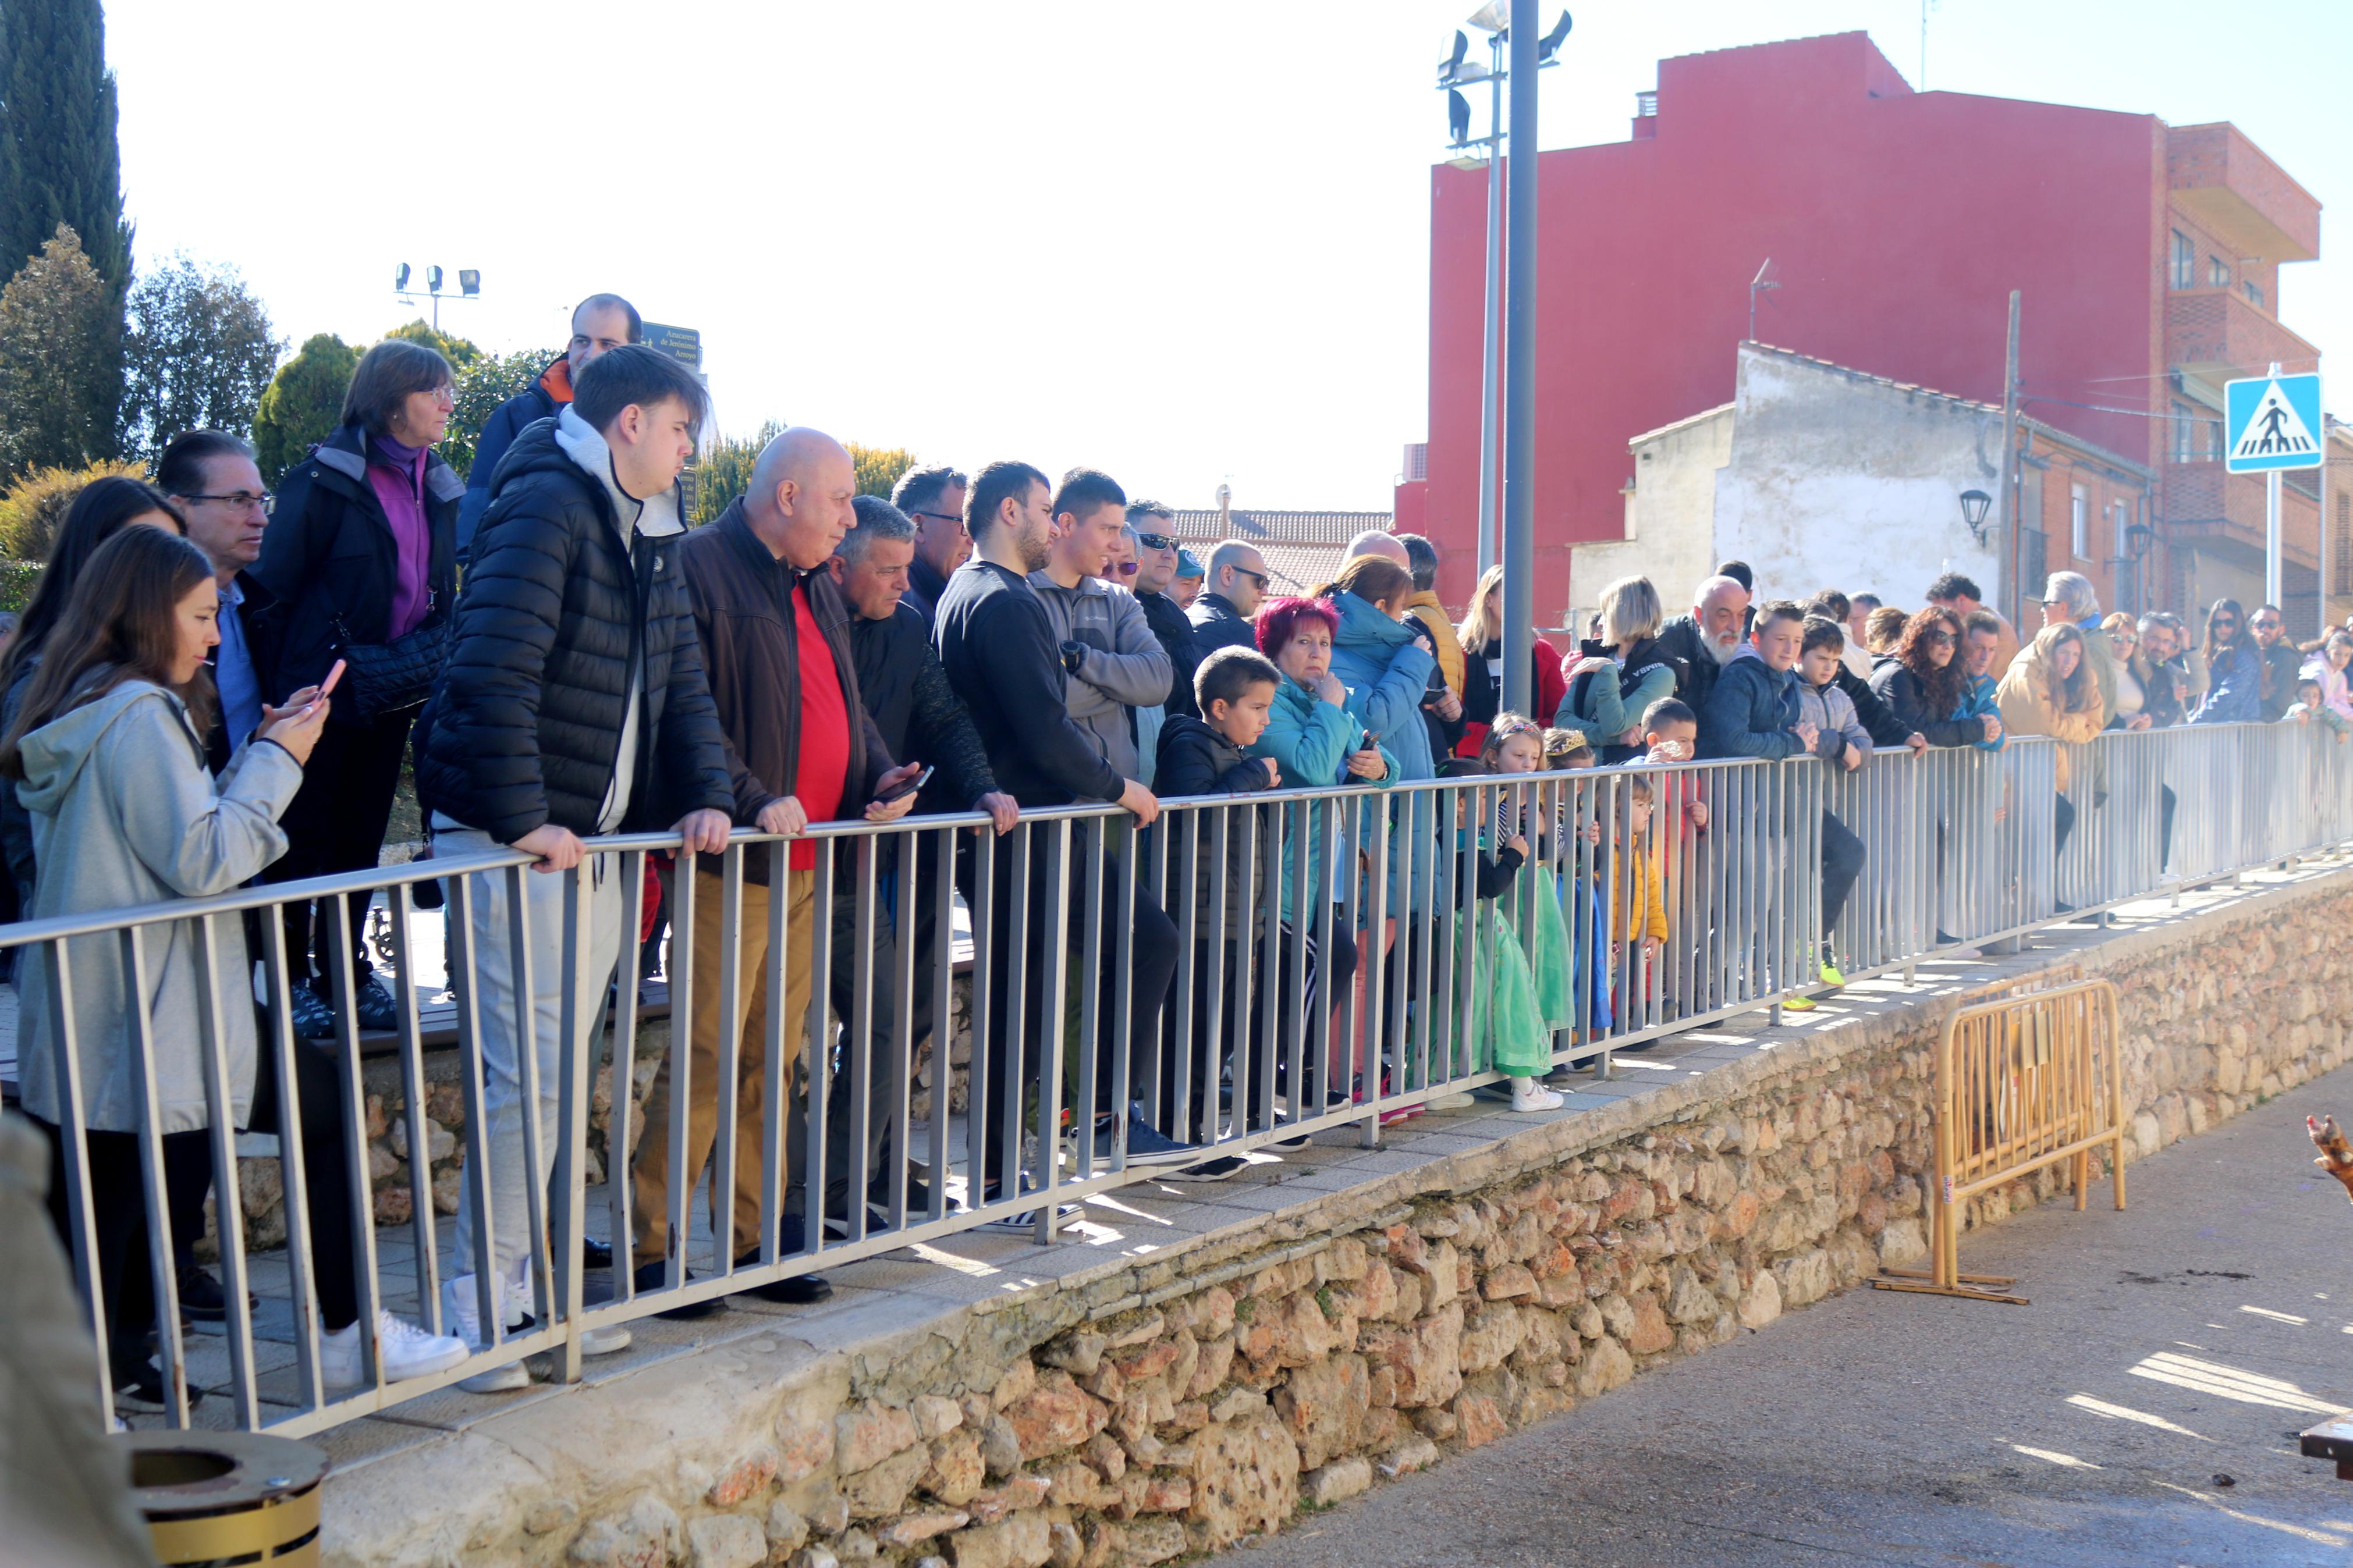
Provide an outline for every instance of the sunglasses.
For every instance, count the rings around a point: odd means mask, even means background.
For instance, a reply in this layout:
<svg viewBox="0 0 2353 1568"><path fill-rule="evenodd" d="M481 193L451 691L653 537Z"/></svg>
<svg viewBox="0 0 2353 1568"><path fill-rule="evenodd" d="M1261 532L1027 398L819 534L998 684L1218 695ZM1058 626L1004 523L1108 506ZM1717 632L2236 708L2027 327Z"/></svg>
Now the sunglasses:
<svg viewBox="0 0 2353 1568"><path fill-rule="evenodd" d="M1935 630L1926 633L1923 639L1927 644L1937 646L1951 646L1956 640L1954 634L1947 630Z"/></svg>
<svg viewBox="0 0 2353 1568"><path fill-rule="evenodd" d="M1124 562L1116 564L1113 569L1121 576L1134 576L1139 570L1139 563L1133 562Z"/></svg>
<svg viewBox="0 0 2353 1568"><path fill-rule="evenodd" d="M1144 532L1139 531L1136 536L1139 543L1144 548L1155 551L1176 549L1178 542L1173 535Z"/></svg>

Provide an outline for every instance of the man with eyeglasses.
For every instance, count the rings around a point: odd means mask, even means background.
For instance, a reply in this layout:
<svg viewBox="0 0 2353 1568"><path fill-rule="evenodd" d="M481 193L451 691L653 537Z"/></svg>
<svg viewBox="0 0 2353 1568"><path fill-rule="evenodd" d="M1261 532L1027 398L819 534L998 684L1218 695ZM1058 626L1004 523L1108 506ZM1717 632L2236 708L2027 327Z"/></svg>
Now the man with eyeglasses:
<svg viewBox="0 0 2353 1568"><path fill-rule="evenodd" d="M1271 580L1260 551L1241 541L1227 540L1216 545L1208 557L1205 590L1189 612L1198 658L1203 662L1218 649L1231 647L1256 649L1254 615L1266 596Z"/></svg>
<svg viewBox="0 0 2353 1568"><path fill-rule="evenodd" d="M2264 722L2278 721L2295 702L2303 657L2293 644L2284 638L2284 617L2280 607L2267 604L2257 606L2249 623L2263 667L2260 710Z"/></svg>
<svg viewBox="0 0 2353 1568"><path fill-rule="evenodd" d="M480 436L456 526L456 546L462 558L469 549L479 521L489 502L496 467L522 429L539 419L554 417L572 401L575 378L593 360L614 348L642 341L642 321L634 305L617 294L598 293L583 300L574 310L567 352L548 364L525 391L501 404L491 415Z"/></svg>
<svg viewBox="0 0 2353 1568"><path fill-rule="evenodd" d="M2102 616L2096 587L2087 577L2069 570L2050 574L2042 607L2045 626L2072 621L2080 629L2084 646L2084 661L2092 672L2101 695L2103 726L2116 713L2117 663L2114 648L2101 625Z"/></svg>
<svg viewBox="0 0 2353 1568"><path fill-rule="evenodd" d="M909 583L903 600L921 611L928 626L948 577L972 554L972 540L962 521L969 485L965 475L945 464L913 468L902 476L892 491L891 503L915 524L914 555L908 571Z"/></svg>
<svg viewBox="0 0 2353 1568"><path fill-rule="evenodd" d="M1170 593L1179 569L1181 551L1174 531L1174 510L1156 500L1136 500L1127 507L1128 533L1134 542L1136 569L1129 583L1151 629L1171 658L1173 678L1170 693L1162 710L1166 715L1198 716L1192 687L1198 662L1192 621Z"/></svg>
<svg viewBox="0 0 2353 1568"><path fill-rule="evenodd" d="M166 446L157 466L157 484L180 505L190 541L199 546L215 567L219 596L217 625L219 642L212 660L220 710L207 742L208 764L217 773L238 744L260 724L265 693L274 688L269 660L256 650L257 632L266 640L274 598L248 571L259 557L272 505L250 446L236 436L213 429L179 434Z"/></svg>

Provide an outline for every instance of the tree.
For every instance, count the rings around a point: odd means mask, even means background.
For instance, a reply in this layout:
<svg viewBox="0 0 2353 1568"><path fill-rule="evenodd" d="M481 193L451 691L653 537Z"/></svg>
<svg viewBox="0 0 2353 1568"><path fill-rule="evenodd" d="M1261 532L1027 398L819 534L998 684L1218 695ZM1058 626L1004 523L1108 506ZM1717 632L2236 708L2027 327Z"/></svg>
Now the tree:
<svg viewBox="0 0 2353 1568"><path fill-rule="evenodd" d="M46 563L69 510L84 487L100 478L118 476L144 480L148 472L141 463L100 461L75 469L43 468L27 473L0 495L0 555L13 562Z"/></svg>
<svg viewBox="0 0 2353 1568"><path fill-rule="evenodd" d="M888 498L900 477L914 466L915 459L911 452L902 448L877 448L847 442L847 448L852 458L859 493Z"/></svg>
<svg viewBox="0 0 2353 1568"><path fill-rule="evenodd" d="M786 426L770 419L748 438L716 436L708 449L694 464L688 519L690 526L701 526L715 520L733 500L746 492L758 455Z"/></svg>
<svg viewBox="0 0 2353 1568"><path fill-rule="evenodd" d="M334 334L320 333L307 340L299 351L281 366L260 398L253 424L254 439L264 480L274 487L286 470L338 427L343 400L358 361L358 353Z"/></svg>
<svg viewBox="0 0 2353 1568"><path fill-rule="evenodd" d="M124 388L121 429L124 449L154 461L172 437L203 427L237 432L251 426L281 352L264 308L233 268L202 268L184 255L176 255L160 268L138 278L130 296L123 352Z"/></svg>
<svg viewBox="0 0 2353 1568"><path fill-rule="evenodd" d="M450 363L454 371L472 363L482 355L480 348L468 339L443 332L421 318L386 332L385 340L399 339L416 342L435 349Z"/></svg>
<svg viewBox="0 0 2353 1568"><path fill-rule="evenodd" d="M470 477L480 433L501 403L526 391L562 350L528 350L504 355L480 353L456 367L455 408L445 435L436 449L460 477Z"/></svg>
<svg viewBox="0 0 2353 1568"><path fill-rule="evenodd" d="M119 299L83 252L74 233L61 225L36 258L0 290L0 478L37 467L77 468L115 456L121 380L121 311Z"/></svg>
<svg viewBox="0 0 2353 1568"><path fill-rule="evenodd" d="M32 261L60 226L72 229L118 308L129 281L132 228L122 220L116 88L104 58L104 21L100 0L0 0L0 279L9 279Z"/></svg>

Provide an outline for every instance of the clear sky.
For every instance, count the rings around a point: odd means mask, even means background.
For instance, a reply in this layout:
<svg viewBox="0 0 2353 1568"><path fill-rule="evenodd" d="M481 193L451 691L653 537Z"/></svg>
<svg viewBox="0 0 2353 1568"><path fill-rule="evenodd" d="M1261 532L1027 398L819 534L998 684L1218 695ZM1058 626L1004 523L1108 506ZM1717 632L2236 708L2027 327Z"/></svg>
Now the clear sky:
<svg viewBox="0 0 2353 1568"><path fill-rule="evenodd" d="M363 342L418 313L391 298L395 263L480 268L484 299L443 306L443 325L501 350L561 342L570 303L594 289L624 291L654 321L701 328L721 425L743 432L771 417L965 466L1016 456L1053 470L1087 462L1175 505L1208 506L1221 480L1246 507L1388 508L1403 444L1426 435L1428 166L1443 153L1444 111L1433 68L1474 0L1372 0L1354 5L942 0L929 5L501 0L385 8L321 0L110 0L109 53L120 78L124 182L142 259L178 250L240 267L289 340L327 330ZM2332 220L2353 198L2353 3L2275 0L2257 10L2186 0L1941 0L1928 18L1927 88L2153 113L2177 124L2231 119L2324 203L2324 258L2283 275L2282 319L2328 353L2353 353L2353 261ZM1919 0L1588 3L1543 89L1543 146L1618 141L1661 56L1862 27L1916 86L1922 51Z"/></svg>

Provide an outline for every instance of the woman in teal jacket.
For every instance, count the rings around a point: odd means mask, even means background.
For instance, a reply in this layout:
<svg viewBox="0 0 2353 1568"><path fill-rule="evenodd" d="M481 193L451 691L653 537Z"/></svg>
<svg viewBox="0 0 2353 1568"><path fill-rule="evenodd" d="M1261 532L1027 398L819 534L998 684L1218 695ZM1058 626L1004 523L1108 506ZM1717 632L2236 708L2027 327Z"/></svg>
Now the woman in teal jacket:
<svg viewBox="0 0 2353 1568"><path fill-rule="evenodd" d="M1386 785L1398 778L1397 759L1386 746L1364 744L1367 727L1349 710L1346 688L1329 671L1340 616L1327 602L1294 597L1272 601L1260 611L1256 626L1261 649L1282 673L1265 730L1249 754L1276 761L1285 787L1323 789L1350 784ZM1335 900L1340 893L1324 864L1327 847L1337 828L1327 807L1318 805L1308 809L1308 882L1323 898ZM1291 860L1285 857L1282 910L1284 921L1294 920L1297 902L1291 882Z"/></svg>

